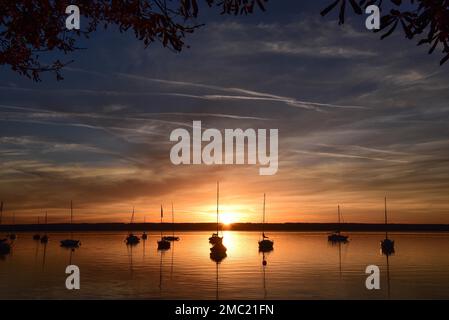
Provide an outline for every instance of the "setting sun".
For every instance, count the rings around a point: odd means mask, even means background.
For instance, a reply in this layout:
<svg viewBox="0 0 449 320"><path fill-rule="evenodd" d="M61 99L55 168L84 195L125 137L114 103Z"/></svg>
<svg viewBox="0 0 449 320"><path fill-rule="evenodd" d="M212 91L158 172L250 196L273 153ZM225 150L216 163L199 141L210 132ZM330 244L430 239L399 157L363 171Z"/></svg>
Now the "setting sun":
<svg viewBox="0 0 449 320"><path fill-rule="evenodd" d="M221 214L220 217L221 222L225 225L229 225L235 222L236 222L236 214L234 213L225 212Z"/></svg>

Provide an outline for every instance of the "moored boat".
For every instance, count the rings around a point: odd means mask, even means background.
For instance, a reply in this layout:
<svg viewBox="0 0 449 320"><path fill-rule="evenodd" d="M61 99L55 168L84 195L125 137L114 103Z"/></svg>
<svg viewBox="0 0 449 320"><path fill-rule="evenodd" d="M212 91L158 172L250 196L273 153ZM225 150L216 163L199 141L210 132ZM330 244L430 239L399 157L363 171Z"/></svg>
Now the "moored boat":
<svg viewBox="0 0 449 320"><path fill-rule="evenodd" d="M157 241L158 246L158 250L166 250L170 249L171 245L170 241L169 241L165 239L164 238L162 230L163 214L163 208L161 204L160 219L161 219L160 222L161 227L160 230L161 234L159 235L161 236L160 240Z"/></svg>
<svg viewBox="0 0 449 320"><path fill-rule="evenodd" d="M258 243L259 247L259 251L264 252L265 252L273 250L274 241L270 240L268 236L266 236L264 231L265 229L265 205L266 195L264 194L263 210L262 237L262 241L261 239Z"/></svg>
<svg viewBox="0 0 449 320"><path fill-rule="evenodd" d="M388 227L387 208L387 201L385 196L384 203L384 209L385 229L385 239L381 241L381 249L382 253L386 255L390 255L394 253L395 252L394 245L394 240L388 238Z"/></svg>
<svg viewBox="0 0 449 320"><path fill-rule="evenodd" d="M71 201L70 208L70 212L71 216L70 221L70 239L61 240L60 243L61 247L72 249L78 248L81 244L80 240L74 240L73 237L73 201Z"/></svg>
<svg viewBox="0 0 449 320"><path fill-rule="evenodd" d="M341 218L340 207L338 204L338 230L328 236L328 241L333 242L331 243L346 242L348 241L348 236L341 234Z"/></svg>
<svg viewBox="0 0 449 320"><path fill-rule="evenodd" d="M126 238L125 241L127 245L136 245L140 242L140 238L132 233L133 232L129 232L129 233ZM135 212L134 207L133 207L131 219L130 225L132 226L133 224L134 216Z"/></svg>

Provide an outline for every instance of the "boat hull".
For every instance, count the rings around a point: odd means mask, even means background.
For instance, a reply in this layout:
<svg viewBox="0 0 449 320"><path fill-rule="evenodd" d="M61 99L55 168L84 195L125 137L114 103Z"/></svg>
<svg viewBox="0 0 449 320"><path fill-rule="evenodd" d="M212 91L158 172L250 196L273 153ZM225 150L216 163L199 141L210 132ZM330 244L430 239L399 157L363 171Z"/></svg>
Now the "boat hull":
<svg viewBox="0 0 449 320"><path fill-rule="evenodd" d="M61 247L70 248L78 248L80 245L81 244L79 240L65 239L67 240L63 240L60 242L61 246Z"/></svg>
<svg viewBox="0 0 449 320"><path fill-rule="evenodd" d="M328 236L328 241L335 243L342 242L348 242L348 236L343 235L336 233L335 233Z"/></svg>
<svg viewBox="0 0 449 320"><path fill-rule="evenodd" d="M209 238L209 243L213 245L221 244L223 239L223 237L219 237L219 236L215 234L213 235Z"/></svg>
<svg viewBox="0 0 449 320"><path fill-rule="evenodd" d="M169 241L162 239L157 242L158 244L158 250L166 250L170 249L171 245Z"/></svg>
<svg viewBox="0 0 449 320"><path fill-rule="evenodd" d="M217 254L217 255L221 254L226 253L227 249L222 243L217 243L212 247L210 248L211 254Z"/></svg>
<svg viewBox="0 0 449 320"><path fill-rule="evenodd" d="M140 238L132 234L130 234L126 239L126 241L125 239L127 245L135 245L139 243L140 242Z"/></svg>
<svg viewBox="0 0 449 320"><path fill-rule="evenodd" d="M385 254L389 255L394 253L395 252L394 247L394 240L391 240L387 238L381 241L381 249L383 254Z"/></svg>
<svg viewBox="0 0 449 320"><path fill-rule="evenodd" d="M266 239L259 241L259 251L264 252L270 251L274 249L273 248L274 242L270 240Z"/></svg>

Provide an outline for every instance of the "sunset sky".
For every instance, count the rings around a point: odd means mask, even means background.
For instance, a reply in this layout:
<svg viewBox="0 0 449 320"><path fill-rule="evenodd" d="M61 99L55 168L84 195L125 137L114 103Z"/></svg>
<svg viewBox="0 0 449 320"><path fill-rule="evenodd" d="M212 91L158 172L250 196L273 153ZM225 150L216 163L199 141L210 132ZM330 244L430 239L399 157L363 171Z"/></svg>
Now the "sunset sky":
<svg viewBox="0 0 449 320"><path fill-rule="evenodd" d="M14 73L4 66L0 66L0 197L5 203L3 223L9 223L14 211L17 223L32 223L48 209L49 222L68 221L70 200L74 200L75 222L128 222L134 205L137 221L158 221L160 204L168 213L174 201L177 222L215 222L216 181L220 181L222 219L231 222L260 222L264 191L267 195L267 222L331 222L336 220L337 204L341 205L344 220L348 222L383 222L383 197L387 195L391 223L449 223L449 86L448 63L440 68L438 53L432 55L399 33L380 42L379 35L365 31L363 19L351 19L343 26L338 26L335 14L322 19L318 13L330 1L285 1L288 5L270 1L265 12L246 17L220 16L217 10L203 11L200 21L207 25L186 39L191 48L177 54L162 48L157 42L146 49L131 33L121 34L114 28L98 32L81 46L88 47L67 58L76 60L63 73L65 80L58 82L51 76L44 76L42 83L35 83ZM191 130L192 120L201 120L206 128L279 129L279 170L275 176L259 176L259 166L176 166L170 163L170 132L178 127Z"/></svg>

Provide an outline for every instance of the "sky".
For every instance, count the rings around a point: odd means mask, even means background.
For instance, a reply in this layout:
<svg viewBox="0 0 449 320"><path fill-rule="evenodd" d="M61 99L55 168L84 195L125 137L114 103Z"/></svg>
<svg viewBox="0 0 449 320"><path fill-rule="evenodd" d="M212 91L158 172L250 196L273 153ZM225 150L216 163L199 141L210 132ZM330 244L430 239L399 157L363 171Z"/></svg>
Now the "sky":
<svg viewBox="0 0 449 320"><path fill-rule="evenodd" d="M155 43L146 48L130 33L121 33L113 28L98 32L82 44L86 48L66 57L75 61L63 70L64 80L57 82L51 75L45 75L42 82L36 83L12 72L7 66L0 66L0 200L4 201L3 223L11 222L14 214L16 223L33 223L48 210L49 222L68 222L70 201L74 202L75 222L129 222L133 206L136 221L159 221L161 203L169 213L173 202L177 222L215 222L216 182L220 180L220 219L225 222L260 222L262 218L263 193L266 193L267 222L332 222L336 220L337 205L341 206L344 222L383 223L384 197L388 199L389 220L393 223L449 223L449 86L448 65L439 66L439 53L431 55L399 33L384 40L364 28L364 19L350 17L345 25L339 26L334 13L323 19L319 14L329 1L284 1L267 3L267 12L245 17L223 16L216 10L203 10L198 21L206 25L187 37L188 48L179 53L172 52ZM279 129L279 171L273 176L259 176L259 165L208 165L176 166L170 162L170 132L178 127L191 130L193 120L201 120L204 128Z"/></svg>

